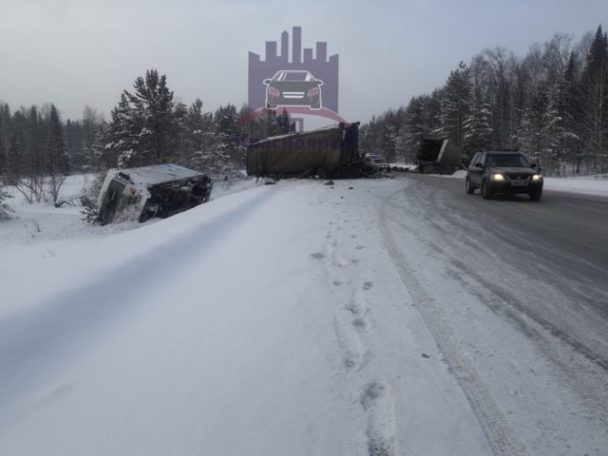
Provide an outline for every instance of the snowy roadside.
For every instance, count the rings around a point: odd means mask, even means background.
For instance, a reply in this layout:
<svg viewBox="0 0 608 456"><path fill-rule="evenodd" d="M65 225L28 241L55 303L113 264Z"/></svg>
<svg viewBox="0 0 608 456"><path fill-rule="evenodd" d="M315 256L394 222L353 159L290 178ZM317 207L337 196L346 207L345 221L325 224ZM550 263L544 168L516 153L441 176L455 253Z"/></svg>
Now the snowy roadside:
<svg viewBox="0 0 608 456"><path fill-rule="evenodd" d="M99 226L86 223L81 212L80 197L93 178L89 175L69 176L62 189L61 198L70 203L58 209L48 202L30 204L13 188L8 187L13 197L8 201L15 210L11 219L0 223L0 277L4 277L2 287L4 298L0 302L0 316L8 312L26 308L44 298L75 286L105 270L117 267L131 255L136 255L155 245L162 245L162 238L149 240L148 244L143 239L150 239L144 234L138 234L140 229L156 224L160 219L153 219L143 224L132 222ZM232 184L229 188L221 185L214 189L211 201L231 197L256 186L255 181L250 179ZM207 204L210 214L216 214L215 205ZM37 284L33 288L28 284Z"/></svg>
<svg viewBox="0 0 608 456"><path fill-rule="evenodd" d="M595 176L590 176L567 178L545 177L544 184L544 188L547 190L551 190L601 196L608 196L608 176L604 175L599 175Z"/></svg>
<svg viewBox="0 0 608 456"><path fill-rule="evenodd" d="M316 181L285 181L229 195L174 217L111 236L15 247L8 262L0 262L0 277L10 277L6 296L12 301L30 303L0 314L2 374L0 378L0 452L8 454L188 454L399 455L402 447L418 454L490 454L474 415L400 279L378 231L377 207L383 196L395 192L395 180L338 181L333 188ZM49 247L55 255L39 257Z"/></svg>
<svg viewBox="0 0 608 456"><path fill-rule="evenodd" d="M62 187L59 199L67 203L61 207L56 209L52 203L46 201L30 204L26 202L24 196L13 187L5 187L11 197L6 202L16 211L11 214L11 219L0 222L0 250L9 246L38 244L53 240L74 239L85 237L100 237L139 228L143 225L136 223L126 223L97 226L88 224L83 221L82 208L80 198L93 181L95 175L86 174L69 176ZM256 185L254 179L246 179L231 183L215 182L211 198L213 200L233 193L252 188ZM154 219L146 223L149 224L158 221Z"/></svg>
<svg viewBox="0 0 608 456"><path fill-rule="evenodd" d="M340 180L329 186L317 181L279 181L275 186L254 185L246 191L230 193L174 217L111 235L17 245L1 250L0 271L7 298L0 309L0 453L37 455L94 454L166 455L179 454L401 455L603 455L607 437L602 433L606 399L603 374L519 309L557 306L559 316L590 338L596 338L595 326L583 324L589 314L570 313L568 298L552 283L522 278L520 256L533 270L542 264L531 249L522 253L490 231L478 226L423 185L412 179ZM496 283L519 284L515 289L497 290Z"/></svg>
<svg viewBox="0 0 608 456"><path fill-rule="evenodd" d="M544 189L546 190L602 196L608 196L608 175L598 175L574 177L544 177ZM433 175L444 178L459 179L465 180L466 175L466 171L460 170L451 175Z"/></svg>

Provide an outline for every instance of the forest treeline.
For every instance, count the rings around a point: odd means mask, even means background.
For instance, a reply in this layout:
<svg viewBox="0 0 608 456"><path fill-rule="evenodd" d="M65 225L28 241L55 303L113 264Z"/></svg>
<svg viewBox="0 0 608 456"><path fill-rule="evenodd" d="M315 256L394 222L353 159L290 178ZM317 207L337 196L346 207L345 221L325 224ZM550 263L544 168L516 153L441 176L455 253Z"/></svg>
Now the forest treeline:
<svg viewBox="0 0 608 456"><path fill-rule="evenodd" d="M204 112L202 100L197 99L189 105L176 100L168 86L166 76L153 69L136 79L132 89L123 91L116 106L106 120L90 107L85 107L82 119L62 121L57 108L52 104L41 107L20 108L13 113L6 103L0 103L0 205L6 195L2 190L2 183L14 185L31 203L51 198L57 205L58 192L65 177L71 173L93 172L98 173L114 167L122 168L172 162L205 172L214 177L235 174L244 168L247 141L289 132L293 128L289 114L285 111L264 110L254 114L244 105L239 109L231 104L219 107L213 112Z"/></svg>
<svg viewBox="0 0 608 456"><path fill-rule="evenodd" d="M570 36L560 34L543 44L534 44L524 57L518 58L511 52L502 48L485 50L466 64L462 62L449 75L445 84L431 93L413 97L406 106L388 110L374 118L361 129L361 146L366 152L383 154L388 161L414 161L420 139L424 137L449 138L463 153L466 161L478 150L518 150L541 162L546 174L567 175L583 172L608 172L608 37L600 25L595 33L589 32L576 44Z"/></svg>
<svg viewBox="0 0 608 456"><path fill-rule="evenodd" d="M383 154L387 161L414 161L420 139L424 137L449 138L463 153L465 160L478 150L497 149L520 150L541 163L545 173L559 175L587 172L608 172L608 35L600 26L575 43L568 35L556 35L546 43L533 45L523 58L503 48L485 50L466 64L462 62L449 75L445 84L431 93L413 97L406 106L388 110L361 127L360 145L364 152ZM239 107L229 104L207 113L200 98L188 105L177 100L168 86L166 76L153 69L136 79L131 89L122 92L108 119L104 119L94 108L85 107L82 119L63 121L55 105L22 107L14 111L5 103L0 102L0 218L7 215L6 194L1 185L13 185L31 202L49 199L58 204L59 191L66 175L79 172L101 172L112 167L127 167L169 162L181 164L217 177L235 173L244 168L247 141L290 132L293 128L288 112L267 110L254 116L246 105Z"/></svg>

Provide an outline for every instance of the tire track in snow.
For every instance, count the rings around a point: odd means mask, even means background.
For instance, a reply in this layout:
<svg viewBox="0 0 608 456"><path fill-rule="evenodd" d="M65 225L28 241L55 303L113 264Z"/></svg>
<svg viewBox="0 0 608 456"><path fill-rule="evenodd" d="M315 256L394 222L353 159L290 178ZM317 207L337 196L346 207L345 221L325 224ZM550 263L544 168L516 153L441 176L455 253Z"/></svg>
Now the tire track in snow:
<svg viewBox="0 0 608 456"><path fill-rule="evenodd" d="M402 194L402 190L386 198L380 209L380 228L389 253L404 284L409 291L414 302L428 328L449 365L461 388L471 406L489 444L495 456L527 456L528 452L523 442L511 428L503 412L498 406L470 361L461 354L453 340L448 326L444 321L436 304L420 283L415 279L415 274L402 254L389 225L386 208L392 198Z"/></svg>

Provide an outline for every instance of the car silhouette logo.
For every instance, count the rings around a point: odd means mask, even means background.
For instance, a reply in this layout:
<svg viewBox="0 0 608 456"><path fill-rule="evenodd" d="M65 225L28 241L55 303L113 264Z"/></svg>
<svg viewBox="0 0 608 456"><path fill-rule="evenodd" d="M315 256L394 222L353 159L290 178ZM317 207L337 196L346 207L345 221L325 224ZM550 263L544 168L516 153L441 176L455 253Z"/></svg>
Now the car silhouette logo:
<svg viewBox="0 0 608 456"><path fill-rule="evenodd" d="M280 70L270 79L266 79L262 82L266 85L266 108L276 108L279 106L307 106L313 109L320 109L322 105L321 88L323 81L315 78L311 72L304 70Z"/></svg>

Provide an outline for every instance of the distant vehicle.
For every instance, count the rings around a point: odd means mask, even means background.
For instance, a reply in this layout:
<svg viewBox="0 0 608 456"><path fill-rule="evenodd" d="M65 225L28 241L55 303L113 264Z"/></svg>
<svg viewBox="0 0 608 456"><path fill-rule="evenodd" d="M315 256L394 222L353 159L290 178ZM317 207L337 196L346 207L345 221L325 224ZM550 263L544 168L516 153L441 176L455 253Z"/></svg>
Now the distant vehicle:
<svg viewBox="0 0 608 456"><path fill-rule="evenodd" d="M375 164L379 167L385 167L387 164L383 157L379 154L369 153L365 155L365 158Z"/></svg>
<svg viewBox="0 0 608 456"><path fill-rule="evenodd" d="M143 222L153 217L165 218L208 201L210 197L213 183L207 175L175 164L162 164L142 167L125 169L109 169L101 189L98 201L98 219L101 224L129 221L136 221Z"/></svg>
<svg viewBox="0 0 608 456"><path fill-rule="evenodd" d="M421 173L448 174L452 174L458 169L462 168L462 155L458 148L447 139L423 138L420 142L416 156L417 168Z"/></svg>
<svg viewBox="0 0 608 456"><path fill-rule="evenodd" d="M313 109L320 109L322 104L321 99L321 88L323 81L315 78L313 74L305 70L280 70L270 79L266 79L262 82L266 85L266 108L275 108L279 106L308 106Z"/></svg>
<svg viewBox="0 0 608 456"><path fill-rule="evenodd" d="M538 201L542 198L543 177L536 165L532 164L521 153L501 151L490 151L486 152L479 152L474 155L467 172L465 187L467 193L471 194L479 187L483 199L490 199L496 194L528 194L533 201Z"/></svg>

